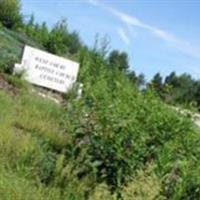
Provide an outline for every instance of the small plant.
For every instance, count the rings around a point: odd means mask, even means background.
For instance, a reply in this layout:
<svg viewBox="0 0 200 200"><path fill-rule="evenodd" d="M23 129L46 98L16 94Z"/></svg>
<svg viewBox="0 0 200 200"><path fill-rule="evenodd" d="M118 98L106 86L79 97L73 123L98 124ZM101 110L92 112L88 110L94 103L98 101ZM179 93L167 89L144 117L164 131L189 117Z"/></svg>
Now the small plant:
<svg viewBox="0 0 200 200"><path fill-rule="evenodd" d="M14 66L14 65L18 60L17 58L13 56L14 57L7 57L0 60L0 72L4 72L7 73L12 74Z"/></svg>
<svg viewBox="0 0 200 200"><path fill-rule="evenodd" d="M161 181L157 175L156 177L156 175L153 168L154 168L152 164L149 164L145 170L138 170L134 176L132 177L132 181L130 182L125 186L124 187L121 194L123 199L126 200L134 200L132 199L141 200L149 200L164 199L164 196L163 198L160 196L162 185Z"/></svg>

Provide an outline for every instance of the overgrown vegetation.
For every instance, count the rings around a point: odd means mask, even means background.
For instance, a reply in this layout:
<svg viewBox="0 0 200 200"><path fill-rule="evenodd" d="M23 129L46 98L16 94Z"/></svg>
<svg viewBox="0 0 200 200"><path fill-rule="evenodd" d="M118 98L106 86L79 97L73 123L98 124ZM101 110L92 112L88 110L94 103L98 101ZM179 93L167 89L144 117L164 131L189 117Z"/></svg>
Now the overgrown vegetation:
<svg viewBox="0 0 200 200"><path fill-rule="evenodd" d="M20 11L20 2L15 0L0 0L0 22L5 26L8 28L17 28L17 27L22 25L22 17Z"/></svg>
<svg viewBox="0 0 200 200"><path fill-rule="evenodd" d="M25 33L36 42L35 46L43 48L55 53L65 55L80 62L80 68L79 81L84 84L83 96L78 101L72 92L65 97L67 103L63 106L57 105L52 102L37 96L32 90L32 86L25 84L18 78L7 75L2 78L18 90L16 94L4 89L0 91L0 195L2 200L36 200L40 199L55 200L139 200L168 199L177 200L188 199L195 200L199 198L200 194L199 166L200 162L200 137L199 132L190 119L177 113L161 101L150 88L139 92L138 87L145 82L143 75L136 76L134 72L130 72L127 54L115 50L108 54L104 41L97 42L93 50L84 46L76 34L77 40L69 39L73 33L69 33L65 21L61 21L50 32L45 24L41 25L44 34L35 30L36 24L31 22L23 25L25 29L20 33L13 32L1 27L0 32L2 36L0 51L4 53L4 60L1 65L1 69L4 73L10 64L3 62L9 59L11 55L19 59L21 48L26 41L31 42ZM34 28L28 33L27 29L31 23ZM48 37L52 37L52 43L48 44ZM39 35L30 35L31 32Z"/></svg>
<svg viewBox="0 0 200 200"><path fill-rule="evenodd" d="M190 75L185 73L180 75L176 75L176 74L177 73L173 72L168 75L165 79L158 73L154 76L150 84L150 87L153 88L158 95L163 100L168 103L173 104L177 104L186 106L188 108L195 108L199 110L200 110L200 81L198 80L193 79Z"/></svg>

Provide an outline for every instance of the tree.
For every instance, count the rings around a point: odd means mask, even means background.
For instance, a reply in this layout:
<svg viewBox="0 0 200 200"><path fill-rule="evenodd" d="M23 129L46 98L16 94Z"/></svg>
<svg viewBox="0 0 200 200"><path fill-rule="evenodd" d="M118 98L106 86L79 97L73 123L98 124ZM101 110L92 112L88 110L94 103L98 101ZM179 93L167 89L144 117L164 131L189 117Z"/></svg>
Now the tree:
<svg viewBox="0 0 200 200"><path fill-rule="evenodd" d="M136 81L138 88L143 88L141 87L145 86L145 81L146 83L145 79L145 75L142 73L138 75L137 78L137 83Z"/></svg>
<svg viewBox="0 0 200 200"><path fill-rule="evenodd" d="M170 101L177 103L191 104L192 103L197 102L196 96L197 98L199 90L198 87L198 81L196 81L189 75L185 73L178 76L173 72L171 73L166 78L164 84L166 86L169 88L170 88L170 92L168 94L167 99L171 99Z"/></svg>
<svg viewBox="0 0 200 200"><path fill-rule="evenodd" d="M160 91L161 90L163 85L162 81L162 77L161 77L160 73L156 73L153 78L152 81L153 86L156 90Z"/></svg>
<svg viewBox="0 0 200 200"><path fill-rule="evenodd" d="M118 69L123 72L126 72L128 70L129 66L128 60L128 56L126 52L120 52L117 50L113 50L110 54L108 58L109 64L112 68L117 69Z"/></svg>
<svg viewBox="0 0 200 200"><path fill-rule="evenodd" d="M47 26L45 22L43 22L42 25L39 26L39 30L38 39L39 43L43 45L44 47L47 43L49 38L49 31Z"/></svg>
<svg viewBox="0 0 200 200"><path fill-rule="evenodd" d="M20 1L18 0L0 0L0 21L2 24L8 28L14 28L20 25L21 25L22 21L22 17L20 13L20 9L21 9L20 5Z"/></svg>
<svg viewBox="0 0 200 200"><path fill-rule="evenodd" d="M171 72L167 77L166 75L165 82L164 80L165 84L171 85L169 86L176 87L178 84L178 77L177 77L175 72Z"/></svg>
<svg viewBox="0 0 200 200"><path fill-rule="evenodd" d="M34 14L31 14L30 18L28 22L27 26L29 26L33 27L35 23L35 19Z"/></svg>
<svg viewBox="0 0 200 200"><path fill-rule="evenodd" d="M57 54L62 54L67 52L67 47L65 43L68 40L69 34L66 20L62 20L56 23L56 24L51 31L49 35L49 39L46 45L45 45L49 52Z"/></svg>
<svg viewBox="0 0 200 200"><path fill-rule="evenodd" d="M195 91L194 94L194 100L196 103L199 110L200 112L200 81L195 81L194 86Z"/></svg>
<svg viewBox="0 0 200 200"><path fill-rule="evenodd" d="M181 102L183 102L183 101L187 103L191 102L193 98L194 93L193 92L194 81L191 76L185 73L181 75L180 75L178 80L179 90L180 88L179 99L177 99Z"/></svg>
<svg viewBox="0 0 200 200"><path fill-rule="evenodd" d="M79 35L77 32L73 32L69 34L69 38L66 44L68 46L69 52L70 54L74 54L78 52L81 47L81 43Z"/></svg>
<svg viewBox="0 0 200 200"><path fill-rule="evenodd" d="M163 79L161 75L159 74L161 73L156 73L153 78L151 82L151 85L157 93L162 99L165 98L165 88L163 83Z"/></svg>
<svg viewBox="0 0 200 200"><path fill-rule="evenodd" d="M34 38L35 32L35 18L33 14L32 14L29 19L27 24L25 24L24 28L25 32L29 37Z"/></svg>
<svg viewBox="0 0 200 200"><path fill-rule="evenodd" d="M130 71L129 73L128 71L128 76L132 83L133 82L135 85L137 81L137 76L135 72L136 71Z"/></svg>
<svg viewBox="0 0 200 200"><path fill-rule="evenodd" d="M71 33L69 32L66 20L65 19L60 21L54 26L49 35L49 39L46 45L45 46L50 52L61 55L67 53L72 54L77 53L81 46L81 44L79 36L77 32L73 32Z"/></svg>

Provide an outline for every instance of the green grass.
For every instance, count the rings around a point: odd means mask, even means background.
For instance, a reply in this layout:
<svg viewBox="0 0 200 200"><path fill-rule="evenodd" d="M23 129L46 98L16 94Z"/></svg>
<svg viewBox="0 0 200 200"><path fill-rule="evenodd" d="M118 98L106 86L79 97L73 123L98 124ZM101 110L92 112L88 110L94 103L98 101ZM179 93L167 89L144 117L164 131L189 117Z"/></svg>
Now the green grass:
<svg viewBox="0 0 200 200"><path fill-rule="evenodd" d="M50 101L42 99L35 94L29 94L26 90L14 97L0 90L0 161L1 165L0 174L0 195L2 200L28 200L32 199L36 200L41 199L53 199L51 200L61 199L61 189L52 186L47 187L38 180L38 165L52 147L51 145L58 146L56 145L63 146L67 138L62 132L62 127L58 125L60 123L63 111L59 106Z"/></svg>

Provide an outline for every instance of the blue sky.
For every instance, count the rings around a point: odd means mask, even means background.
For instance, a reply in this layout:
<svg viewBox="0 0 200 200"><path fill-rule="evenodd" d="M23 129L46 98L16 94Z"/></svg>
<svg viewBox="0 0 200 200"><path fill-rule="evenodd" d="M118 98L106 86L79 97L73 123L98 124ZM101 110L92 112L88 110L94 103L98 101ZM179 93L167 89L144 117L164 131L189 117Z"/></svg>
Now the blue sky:
<svg viewBox="0 0 200 200"><path fill-rule="evenodd" d="M158 71L164 76L168 75L171 71L175 71L179 74L184 72L189 73L195 78L200 79L200 27L199 23L200 19L200 1L196 0L119 0L41 0L21 0L24 15L35 14L36 20L40 22L46 21L50 27L55 24L60 18L67 18L70 30L77 30L85 43L91 46L94 44L94 39L97 32L102 37L107 35L110 41L110 45L112 49L117 49L128 52L131 68L138 73L144 73L148 81Z"/></svg>

